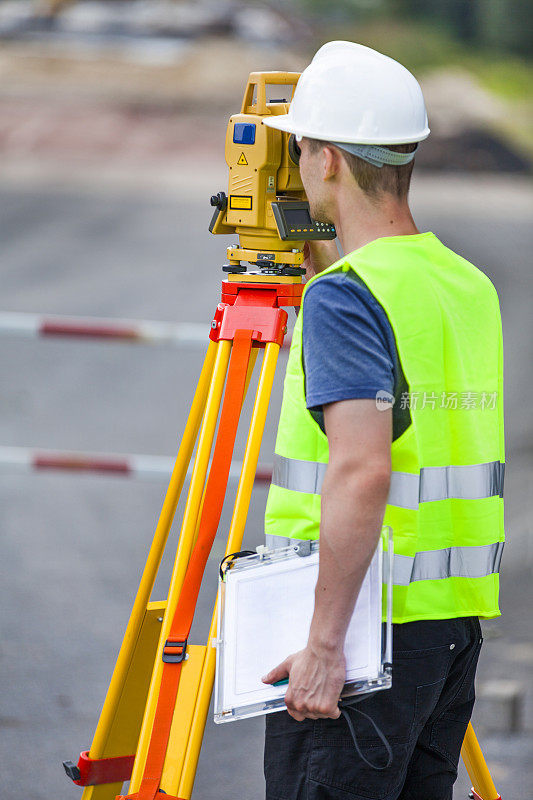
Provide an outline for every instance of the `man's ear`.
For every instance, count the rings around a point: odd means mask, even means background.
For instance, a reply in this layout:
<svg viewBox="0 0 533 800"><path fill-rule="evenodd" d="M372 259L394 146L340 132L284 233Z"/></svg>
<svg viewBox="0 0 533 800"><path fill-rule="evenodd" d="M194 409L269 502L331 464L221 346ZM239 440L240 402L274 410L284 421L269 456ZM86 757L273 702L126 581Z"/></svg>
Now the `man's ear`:
<svg viewBox="0 0 533 800"><path fill-rule="evenodd" d="M335 177L339 174L341 166L340 160L341 156L336 147L326 146L322 150L323 168L323 172L322 176L324 180L329 180Z"/></svg>

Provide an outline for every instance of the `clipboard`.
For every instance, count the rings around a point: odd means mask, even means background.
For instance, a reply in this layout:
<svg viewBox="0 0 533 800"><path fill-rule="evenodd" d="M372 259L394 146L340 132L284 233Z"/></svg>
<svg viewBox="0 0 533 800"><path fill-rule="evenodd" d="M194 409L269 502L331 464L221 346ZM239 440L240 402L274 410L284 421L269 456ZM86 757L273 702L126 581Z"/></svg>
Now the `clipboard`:
<svg viewBox="0 0 533 800"><path fill-rule="evenodd" d="M286 685L275 686L262 684L261 677L291 654L306 646L314 605L314 590L318 574L319 542L301 542L295 545L273 550L262 547L253 555L236 558L219 581L218 616L218 635L213 644L217 650L216 664L214 721L220 723L283 710ZM386 526L362 585L346 636L345 653L347 666L346 683L341 696L346 697L390 688L392 681L391 670L392 648L392 530Z"/></svg>

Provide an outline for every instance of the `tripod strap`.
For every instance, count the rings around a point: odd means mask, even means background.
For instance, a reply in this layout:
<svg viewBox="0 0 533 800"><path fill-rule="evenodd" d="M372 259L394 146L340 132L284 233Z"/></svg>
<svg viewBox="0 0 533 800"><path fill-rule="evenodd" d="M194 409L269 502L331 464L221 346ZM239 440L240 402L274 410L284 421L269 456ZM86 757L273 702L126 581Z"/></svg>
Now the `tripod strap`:
<svg viewBox="0 0 533 800"><path fill-rule="evenodd" d="M155 800L169 795L158 794L174 712L183 661L186 653L187 641L194 616L195 609L205 567L217 530L223 506L246 384L246 378L252 343L252 330L239 330L235 332L224 397L212 463L208 478L197 540L191 555L163 654L163 668L161 682L144 772L138 792L125 796L122 800Z"/></svg>

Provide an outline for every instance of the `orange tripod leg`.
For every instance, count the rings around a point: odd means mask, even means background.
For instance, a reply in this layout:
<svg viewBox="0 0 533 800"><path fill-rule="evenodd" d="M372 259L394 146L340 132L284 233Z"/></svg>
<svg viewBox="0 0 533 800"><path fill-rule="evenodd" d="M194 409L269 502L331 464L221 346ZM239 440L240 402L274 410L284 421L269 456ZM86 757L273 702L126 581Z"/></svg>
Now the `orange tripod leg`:
<svg viewBox="0 0 533 800"><path fill-rule="evenodd" d="M241 549L245 526L266 418L275 372L279 348L278 344L270 343L266 347L254 405L242 468L227 542L226 555ZM216 650L210 644L216 636L217 626L217 604L215 604L208 640L208 644L200 681L197 698L180 780L178 788L178 796L186 800L191 797L211 697L215 674ZM163 787L175 791L177 786L173 781Z"/></svg>
<svg viewBox="0 0 533 800"><path fill-rule="evenodd" d="M157 650L159 653L168 636L171 622L179 598L193 544L209 460L231 351L231 343L224 341L215 345L216 359L208 394L188 495L168 595L166 608ZM163 663L159 657L154 666L143 719L136 756L130 783L130 792L136 791L140 785L147 755L161 681Z"/></svg>

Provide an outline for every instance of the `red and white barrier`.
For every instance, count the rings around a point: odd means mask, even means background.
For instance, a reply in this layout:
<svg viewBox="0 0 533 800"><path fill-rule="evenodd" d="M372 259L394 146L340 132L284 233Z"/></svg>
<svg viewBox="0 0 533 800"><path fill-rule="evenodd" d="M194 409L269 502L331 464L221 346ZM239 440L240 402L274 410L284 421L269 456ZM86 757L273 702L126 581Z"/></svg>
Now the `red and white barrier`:
<svg viewBox="0 0 533 800"><path fill-rule="evenodd" d="M103 340L116 340L134 343L182 345L208 345L209 325L189 323L174 323L150 321L110 320L112 319L44 315L13 312L0 312L0 335L7 335L29 337L59 337L92 338Z"/></svg>
<svg viewBox="0 0 533 800"><path fill-rule="evenodd" d="M84 338L154 345L165 344L175 346L202 346L206 348L209 342L208 336L210 328L208 324L192 323L174 323L142 320L138 321L64 316L54 316L14 312L0 312L0 336ZM291 341L286 337L284 348L288 347Z"/></svg>
<svg viewBox="0 0 533 800"><path fill-rule="evenodd" d="M169 479L174 466L174 459L170 457L142 455L116 455L44 450L36 450L29 448L0 446L0 471L6 473L28 473L36 471L58 471L107 474L147 480L154 479ZM272 468L267 465L259 465L254 479L257 484L265 484L271 481ZM239 477L242 464L233 461L230 472L230 479L235 480Z"/></svg>

